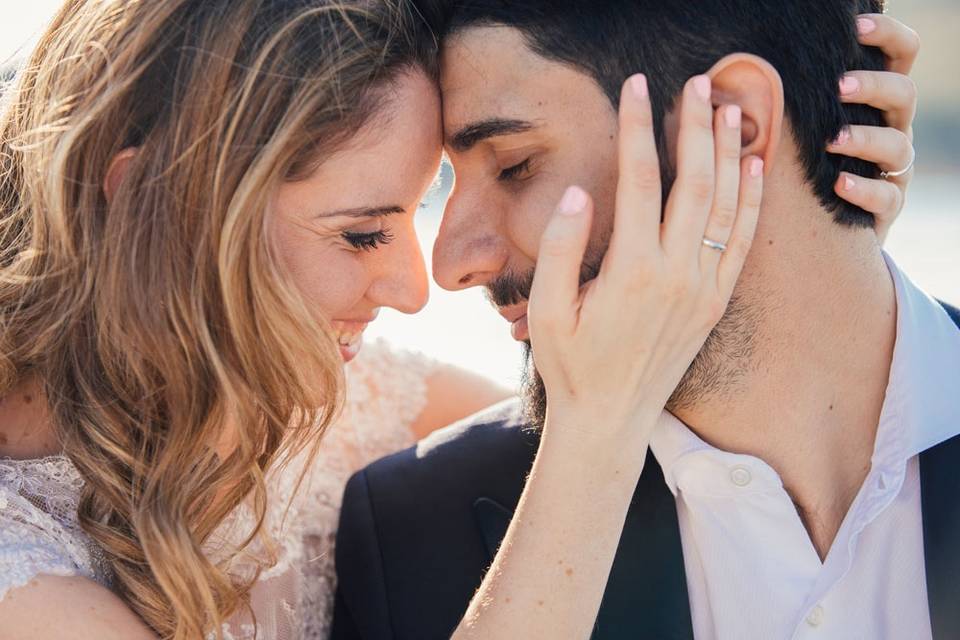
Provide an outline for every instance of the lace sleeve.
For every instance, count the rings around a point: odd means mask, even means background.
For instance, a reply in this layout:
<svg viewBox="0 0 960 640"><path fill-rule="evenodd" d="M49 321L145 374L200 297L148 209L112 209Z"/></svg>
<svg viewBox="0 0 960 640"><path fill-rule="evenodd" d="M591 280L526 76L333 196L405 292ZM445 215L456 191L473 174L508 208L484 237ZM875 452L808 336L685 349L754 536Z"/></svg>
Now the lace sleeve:
<svg viewBox="0 0 960 640"><path fill-rule="evenodd" d="M58 537L65 535L61 526L46 514L34 506L29 501L5 488L0 486L0 601L10 590L27 585L31 580L40 575L71 576L84 575L77 563L68 542Z"/></svg>

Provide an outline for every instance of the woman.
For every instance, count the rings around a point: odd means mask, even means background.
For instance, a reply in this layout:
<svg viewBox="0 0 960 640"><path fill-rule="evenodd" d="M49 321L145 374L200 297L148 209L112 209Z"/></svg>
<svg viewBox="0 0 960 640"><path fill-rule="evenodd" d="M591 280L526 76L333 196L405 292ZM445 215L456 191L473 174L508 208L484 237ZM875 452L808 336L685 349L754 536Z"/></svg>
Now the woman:
<svg viewBox="0 0 960 640"><path fill-rule="evenodd" d="M496 391L451 410L435 407L424 364L379 348L356 361L344 417L321 444L343 394L343 362L358 356L358 337L381 305L413 313L425 303L426 278L411 218L438 167L441 141L435 53L405 4L303 0L166 0L158 2L72 0L59 14L6 98L2 127L2 355L0 466L0 618L9 637L61 637L68 624L73 638L199 638L211 632L231 637L322 637L330 572L315 557L327 558L340 485L349 470L498 395ZM318 498L328 500L326 510L308 511Z"/></svg>

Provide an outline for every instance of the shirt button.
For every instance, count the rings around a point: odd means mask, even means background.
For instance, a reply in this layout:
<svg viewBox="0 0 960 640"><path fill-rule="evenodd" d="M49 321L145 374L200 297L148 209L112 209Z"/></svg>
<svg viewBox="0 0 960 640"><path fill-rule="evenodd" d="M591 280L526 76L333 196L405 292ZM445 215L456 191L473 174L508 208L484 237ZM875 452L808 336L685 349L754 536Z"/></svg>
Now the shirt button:
<svg viewBox="0 0 960 640"><path fill-rule="evenodd" d="M747 468L740 466L733 468L730 473L731 480L737 487L744 487L750 484L752 480L752 476L750 472Z"/></svg>
<svg viewBox="0 0 960 640"><path fill-rule="evenodd" d="M824 620L824 608L820 605L816 605L811 611L806 620L807 624L814 628L820 626Z"/></svg>

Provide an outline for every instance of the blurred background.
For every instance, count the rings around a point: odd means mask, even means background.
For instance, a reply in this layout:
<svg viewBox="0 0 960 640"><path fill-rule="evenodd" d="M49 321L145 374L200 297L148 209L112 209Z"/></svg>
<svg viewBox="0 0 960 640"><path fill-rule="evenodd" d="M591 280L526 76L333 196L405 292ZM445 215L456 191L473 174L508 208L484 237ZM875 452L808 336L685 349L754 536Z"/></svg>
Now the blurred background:
<svg viewBox="0 0 960 640"><path fill-rule="evenodd" d="M939 298L960 305L960 120L960 75L955 67L960 59L960 3L956 0L888 0L888 12L917 30L923 39L922 52L913 73L920 90L920 108L916 123L917 171L904 212L892 232L886 248L921 287ZM507 324L494 313L479 290L450 294L433 285L430 305L414 318L386 310L368 332L370 338L385 337L398 345L419 350L440 359L485 374L510 387L519 384L521 359L519 346L510 339ZM10 76L18 59L24 57L63 0L4 1L3 19L0 23L0 76ZM443 188L434 194L424 210L418 213L418 226L428 262L438 227L443 202L453 180L449 167L443 167Z"/></svg>

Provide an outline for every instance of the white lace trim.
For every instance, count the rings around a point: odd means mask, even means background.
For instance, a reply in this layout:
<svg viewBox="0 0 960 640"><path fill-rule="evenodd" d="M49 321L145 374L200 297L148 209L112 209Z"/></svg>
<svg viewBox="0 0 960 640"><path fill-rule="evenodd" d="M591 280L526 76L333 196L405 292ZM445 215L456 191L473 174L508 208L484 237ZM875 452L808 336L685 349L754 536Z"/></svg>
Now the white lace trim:
<svg viewBox="0 0 960 640"><path fill-rule="evenodd" d="M257 539L229 567L237 576L248 576L269 559L277 561L262 571L250 597L257 625L243 612L223 626L224 640L320 640L329 637L335 587L334 544L343 488L350 474L375 459L414 443L411 426L426 404L426 381L436 363L417 353L395 350L382 340L366 346L356 360L347 367L347 391L344 412L326 434L318 456L306 473L298 495L292 496L306 459L297 459L268 477L269 503L264 532L273 545ZM0 600L9 589L21 587L40 574L85 576L109 587L111 580L99 551L77 524L77 508L83 481L73 464L63 455L24 461L0 459ZM223 557L254 527L251 508L242 504L221 524L206 546L211 558Z"/></svg>

